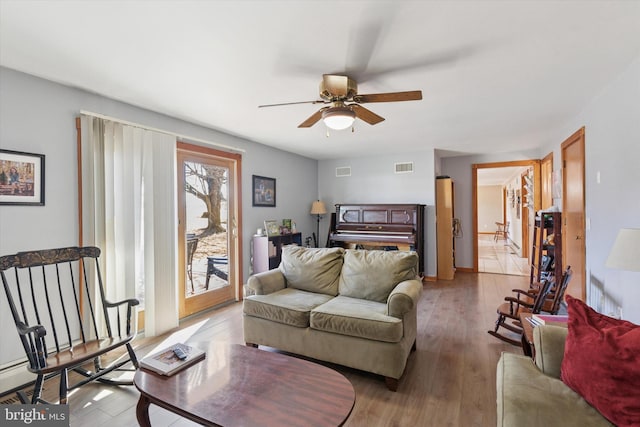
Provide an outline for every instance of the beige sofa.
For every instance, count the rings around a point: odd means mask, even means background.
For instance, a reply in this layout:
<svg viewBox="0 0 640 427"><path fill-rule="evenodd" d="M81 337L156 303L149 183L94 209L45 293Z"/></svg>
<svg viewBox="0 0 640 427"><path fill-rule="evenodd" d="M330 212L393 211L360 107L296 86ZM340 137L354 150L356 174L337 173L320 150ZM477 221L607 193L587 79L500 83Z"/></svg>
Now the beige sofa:
<svg viewBox="0 0 640 427"><path fill-rule="evenodd" d="M284 248L279 268L251 276L247 284L243 310L244 339L248 346L264 345L308 357L370 372L384 376L389 389L395 391L405 368L410 351L415 348L417 324L417 305L422 289L422 283L418 277L418 256L415 252L389 251L345 250L341 248L309 248L290 246Z"/></svg>
<svg viewBox="0 0 640 427"><path fill-rule="evenodd" d="M535 365L529 357L508 353L503 353L497 365L497 425L507 427L549 427L553 426L574 427L609 426L613 425L579 395L563 383L560 379L560 371L564 350L567 328L555 326L542 326L534 328Z"/></svg>

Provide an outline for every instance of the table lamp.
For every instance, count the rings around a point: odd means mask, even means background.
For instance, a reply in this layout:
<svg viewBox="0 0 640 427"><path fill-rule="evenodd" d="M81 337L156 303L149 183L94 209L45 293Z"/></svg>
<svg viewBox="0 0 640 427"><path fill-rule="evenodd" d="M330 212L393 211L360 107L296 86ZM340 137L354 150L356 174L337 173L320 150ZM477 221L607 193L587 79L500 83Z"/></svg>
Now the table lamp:
<svg viewBox="0 0 640 427"><path fill-rule="evenodd" d="M606 267L615 269L640 272L640 228L633 229L631 228L622 228L619 232L605 264Z"/></svg>
<svg viewBox="0 0 640 427"><path fill-rule="evenodd" d="M310 214L312 215L316 215L317 219L317 227L316 236L314 239L315 247L318 247L318 243L317 239L319 239L319 223L322 215L326 214L327 212L325 205L321 200L317 200L312 203Z"/></svg>

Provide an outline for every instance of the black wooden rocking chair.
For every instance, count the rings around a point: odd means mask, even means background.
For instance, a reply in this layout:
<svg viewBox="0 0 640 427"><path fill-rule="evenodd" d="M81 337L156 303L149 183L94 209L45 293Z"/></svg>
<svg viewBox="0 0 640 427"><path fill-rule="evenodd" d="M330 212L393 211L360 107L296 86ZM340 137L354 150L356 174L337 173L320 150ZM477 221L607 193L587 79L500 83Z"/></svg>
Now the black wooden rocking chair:
<svg viewBox="0 0 640 427"><path fill-rule="evenodd" d="M564 295L572 275L571 267L567 267L562 276L560 283L556 283L553 279L539 283L526 291L518 289L511 290L516 293L515 297L506 297L505 302L497 308L498 317L494 331L488 331L488 333L502 340L518 346L522 345L521 340L515 340L504 335L499 332L499 328L502 327L522 336L523 330L520 323L519 314L523 312L537 313L546 312L554 315L558 313Z"/></svg>
<svg viewBox="0 0 640 427"><path fill-rule="evenodd" d="M497 309L498 317L496 321L494 330L489 330L488 333L504 341L517 346L522 346L521 339L514 339L502 334L498 329L501 327L522 336L523 330L519 316L522 313L539 313L541 308L545 301L553 284L551 281L542 281L537 291L530 290L526 291L518 289L513 289L517 296L511 296L505 297L505 302L500 305Z"/></svg>
<svg viewBox="0 0 640 427"><path fill-rule="evenodd" d="M557 314L563 301L566 290L571 279L573 273L569 265L563 274L562 280L558 283L551 287L549 293L540 310L542 312L548 313L553 315Z"/></svg>
<svg viewBox="0 0 640 427"><path fill-rule="evenodd" d="M37 375L31 400L22 390L17 393L22 403L49 403L42 398L43 380L60 375L59 403L66 404L68 391L94 380L113 385L132 385L132 380L109 379L106 374L123 369L124 365L131 362L134 368L138 368L138 361L130 343L136 335L137 324L136 299L129 299L113 303L106 300L98 263L100 251L97 247L70 247L57 249L25 252L0 257L0 274L13 318L28 361L27 369ZM108 366L102 367L101 357L110 351L123 347L128 351L113 359ZM80 373L84 378L72 385L68 384L68 370ZM87 370L86 365L92 362L94 371Z"/></svg>

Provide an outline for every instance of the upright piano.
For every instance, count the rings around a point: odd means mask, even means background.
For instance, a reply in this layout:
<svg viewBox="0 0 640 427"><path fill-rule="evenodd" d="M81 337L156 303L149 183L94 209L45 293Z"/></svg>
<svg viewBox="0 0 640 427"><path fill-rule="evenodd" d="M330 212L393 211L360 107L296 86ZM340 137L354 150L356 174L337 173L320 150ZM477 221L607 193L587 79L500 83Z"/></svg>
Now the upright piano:
<svg viewBox="0 0 640 427"><path fill-rule="evenodd" d="M423 275L424 265L424 211L425 205L417 204L335 204L335 213L332 218L328 244L332 248L338 246L350 249L404 250L417 252L419 259L419 273Z"/></svg>

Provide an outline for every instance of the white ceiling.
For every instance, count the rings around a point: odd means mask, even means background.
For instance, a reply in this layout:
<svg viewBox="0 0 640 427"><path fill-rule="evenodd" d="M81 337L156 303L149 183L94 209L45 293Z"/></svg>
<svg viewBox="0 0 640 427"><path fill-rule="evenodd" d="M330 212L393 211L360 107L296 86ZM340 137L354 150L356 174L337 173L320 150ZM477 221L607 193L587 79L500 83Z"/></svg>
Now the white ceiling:
<svg viewBox="0 0 640 427"><path fill-rule="evenodd" d="M206 1L57 1L0 0L0 65L76 87L285 150L320 159L437 149L453 153L508 152L533 148L556 141L564 125L640 54L640 1ZM357 120L354 133L333 131L328 138L321 122L306 130L296 126L320 107L310 104L258 109L259 104L316 100L322 73L347 73L359 82L359 93L423 90L423 101L367 104L368 108L387 119L374 127Z"/></svg>
<svg viewBox="0 0 640 427"><path fill-rule="evenodd" d="M506 184L513 179L520 176L524 171L528 169L527 167L502 167L498 168L477 168L477 183L480 185L496 185L501 186Z"/></svg>

